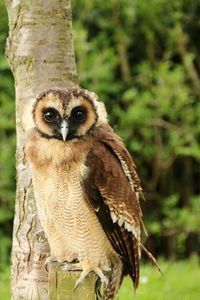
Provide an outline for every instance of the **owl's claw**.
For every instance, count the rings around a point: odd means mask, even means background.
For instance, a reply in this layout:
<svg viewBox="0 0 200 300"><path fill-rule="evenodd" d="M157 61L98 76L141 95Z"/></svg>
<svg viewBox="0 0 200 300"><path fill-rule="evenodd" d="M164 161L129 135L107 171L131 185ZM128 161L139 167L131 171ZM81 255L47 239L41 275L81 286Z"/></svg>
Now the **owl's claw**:
<svg viewBox="0 0 200 300"><path fill-rule="evenodd" d="M70 271L74 269L75 271L75 266L74 268L73 263L74 265L78 265L79 261L78 259L73 257L74 258L64 259L66 260L58 259L54 258L56 257L50 257L52 256L48 257L45 263L45 268L48 273L50 269L50 265L55 262L56 263L58 263L57 269L61 268L62 270L66 271ZM79 269L80 271L80 268Z"/></svg>
<svg viewBox="0 0 200 300"><path fill-rule="evenodd" d="M50 257L47 258L45 262L45 268L48 273L50 269L50 266L53 262L57 262L56 258L50 256Z"/></svg>
<svg viewBox="0 0 200 300"><path fill-rule="evenodd" d="M103 274L102 270L98 267L97 267L93 269L89 268L90 269L84 269L81 274L81 275L77 281L76 282L74 287L74 291L76 290L78 286L82 283L91 271L95 272L97 274L101 281L101 283L105 285L106 288L109 282L107 277Z"/></svg>
<svg viewBox="0 0 200 300"><path fill-rule="evenodd" d="M81 284L90 272L90 270L88 273L88 270L83 270L80 277L79 278L76 282L74 287L74 291L76 291L77 287Z"/></svg>
<svg viewBox="0 0 200 300"><path fill-rule="evenodd" d="M98 267L94 269L94 271L99 277L101 281L101 283L105 285L105 289L106 288L109 282L108 278L107 278L99 267Z"/></svg>

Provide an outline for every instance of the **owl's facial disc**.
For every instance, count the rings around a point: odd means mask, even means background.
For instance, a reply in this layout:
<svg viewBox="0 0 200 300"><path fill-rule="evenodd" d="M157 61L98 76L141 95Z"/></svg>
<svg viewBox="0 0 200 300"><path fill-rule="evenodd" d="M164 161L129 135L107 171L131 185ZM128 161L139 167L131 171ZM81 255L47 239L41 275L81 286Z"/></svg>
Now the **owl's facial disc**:
<svg viewBox="0 0 200 300"><path fill-rule="evenodd" d="M45 108L43 111L43 121L45 125L48 130L43 131L39 128L38 128L42 134L49 138L54 138L65 141L68 140L72 140L70 139L76 138L81 135L80 133L80 129L85 126L85 122L87 122L87 109L81 105L79 106L74 107L68 116L65 115L61 116L59 112L56 109L52 107Z"/></svg>
<svg viewBox="0 0 200 300"><path fill-rule="evenodd" d="M53 139L57 139L65 142L66 141L83 137L87 135L96 125L99 119L99 115L101 116L99 109L100 105L99 104L92 94L84 90L70 89L67 92L64 88L63 90L51 90L47 92L42 93L38 98L33 110L33 116L36 128L39 132L44 138Z"/></svg>

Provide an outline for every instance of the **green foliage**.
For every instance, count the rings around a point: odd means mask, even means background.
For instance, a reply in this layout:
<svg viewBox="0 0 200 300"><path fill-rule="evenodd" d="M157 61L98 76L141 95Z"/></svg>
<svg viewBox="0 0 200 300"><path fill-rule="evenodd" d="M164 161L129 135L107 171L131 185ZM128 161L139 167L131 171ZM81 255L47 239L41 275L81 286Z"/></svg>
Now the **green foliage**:
<svg viewBox="0 0 200 300"><path fill-rule="evenodd" d="M73 16L74 38L79 76L81 86L96 92L106 104L111 124L123 139L135 159L142 182L146 201L143 205L146 226L149 232L148 247L157 253L172 257L184 257L194 252L198 252L200 247L199 235L200 231L199 211L200 203L199 188L200 174L199 170L200 150L200 60L199 53L200 49L199 36L200 32L199 23L200 1L192 0L151 0L147 1L133 0L112 0L104 2L99 0L73 0ZM14 85L12 76L4 54L5 43L8 32L8 22L3 0L0 0L0 108L1 112L0 125L0 240L0 260L7 261L9 256L12 227L12 219L14 207L15 177L14 161L15 151L15 124Z"/></svg>
<svg viewBox="0 0 200 300"><path fill-rule="evenodd" d="M9 300L11 296L10 293L10 267L9 267L5 265L0 270L0 285L1 295L1 299L8 300Z"/></svg>
<svg viewBox="0 0 200 300"><path fill-rule="evenodd" d="M199 27L198 16L200 9L200 2L192 0L161 1L151 0L147 2L138 0L108 1L104 4L100 1L86 1L74 0L73 4L76 54L81 85L96 92L105 103L108 109L111 123L125 142L136 161L147 201L144 206L145 223L155 246L153 250L161 252L168 256L182 257L187 254L198 250L200 242L198 237L200 225L198 214L200 202L199 194L200 128L200 60L198 54L200 47L198 40Z"/></svg>
<svg viewBox="0 0 200 300"><path fill-rule="evenodd" d="M199 285L200 275L198 262L196 258L192 260L187 262L178 262L172 263L160 262L160 266L164 275L162 276L154 269L149 265L144 265L141 271L140 285L135 295L132 289L132 284L130 279L125 279L119 294L119 300L133 300L131 299L140 300L169 300L167 299L174 300L198 300L199 298L200 289Z"/></svg>
<svg viewBox="0 0 200 300"><path fill-rule="evenodd" d="M0 1L0 20L1 24L0 29L0 109L1 113L0 124L0 242L0 271L1 269L1 262L5 262L9 260L9 254L11 246L11 241L12 223L14 207L15 183L15 113L14 90L14 85L12 75L8 64L5 55L4 55L6 38L8 33L8 23L5 6L3 1Z"/></svg>

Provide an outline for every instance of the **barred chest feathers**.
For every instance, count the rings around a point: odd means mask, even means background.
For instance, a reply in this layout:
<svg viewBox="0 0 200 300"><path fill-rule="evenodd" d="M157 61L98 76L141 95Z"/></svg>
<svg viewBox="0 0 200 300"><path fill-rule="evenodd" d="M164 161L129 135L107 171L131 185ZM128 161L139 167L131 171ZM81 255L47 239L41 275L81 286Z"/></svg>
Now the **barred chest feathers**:
<svg viewBox="0 0 200 300"><path fill-rule="evenodd" d="M102 265L102 267L109 267L109 262L107 257L115 254L113 249L96 216L94 211L84 195L81 182L88 172L84 162L87 154L87 150L79 152L79 156L73 148L77 146L75 142L70 148L67 144L60 143L59 153L56 149L55 141L49 141L45 152L44 149L47 142L44 138L42 148L35 143L35 150L38 157L42 158L41 163L36 164L32 161L31 166L32 170L34 191L39 215L41 222L49 241L51 250L51 255L59 259L66 259L72 255L76 256L80 260L88 259L95 260L97 265ZM72 161L72 154L76 153L76 159ZM31 149L33 150L33 143Z"/></svg>

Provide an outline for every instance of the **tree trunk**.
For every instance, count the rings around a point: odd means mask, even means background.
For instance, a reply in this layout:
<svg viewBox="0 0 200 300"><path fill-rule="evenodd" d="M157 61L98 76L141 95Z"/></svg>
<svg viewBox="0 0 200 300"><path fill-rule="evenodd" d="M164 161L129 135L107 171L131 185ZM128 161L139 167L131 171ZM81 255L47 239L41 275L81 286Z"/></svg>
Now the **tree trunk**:
<svg viewBox="0 0 200 300"><path fill-rule="evenodd" d="M33 299L48 299L48 274L44 267L44 262L49 255L49 247L42 229L37 215L31 180L30 170L28 168L24 154L25 132L28 115L25 111L25 107L31 106L31 100L43 90L54 87L67 87L77 85L77 76L72 37L72 29L70 0L7 0L7 5L9 20L9 36L7 42L7 46L6 53L14 75L16 92L16 112L17 134L17 189L15 213L12 252L12 296L14 300ZM27 122L31 123L30 118ZM21 117L25 115L25 119Z"/></svg>

